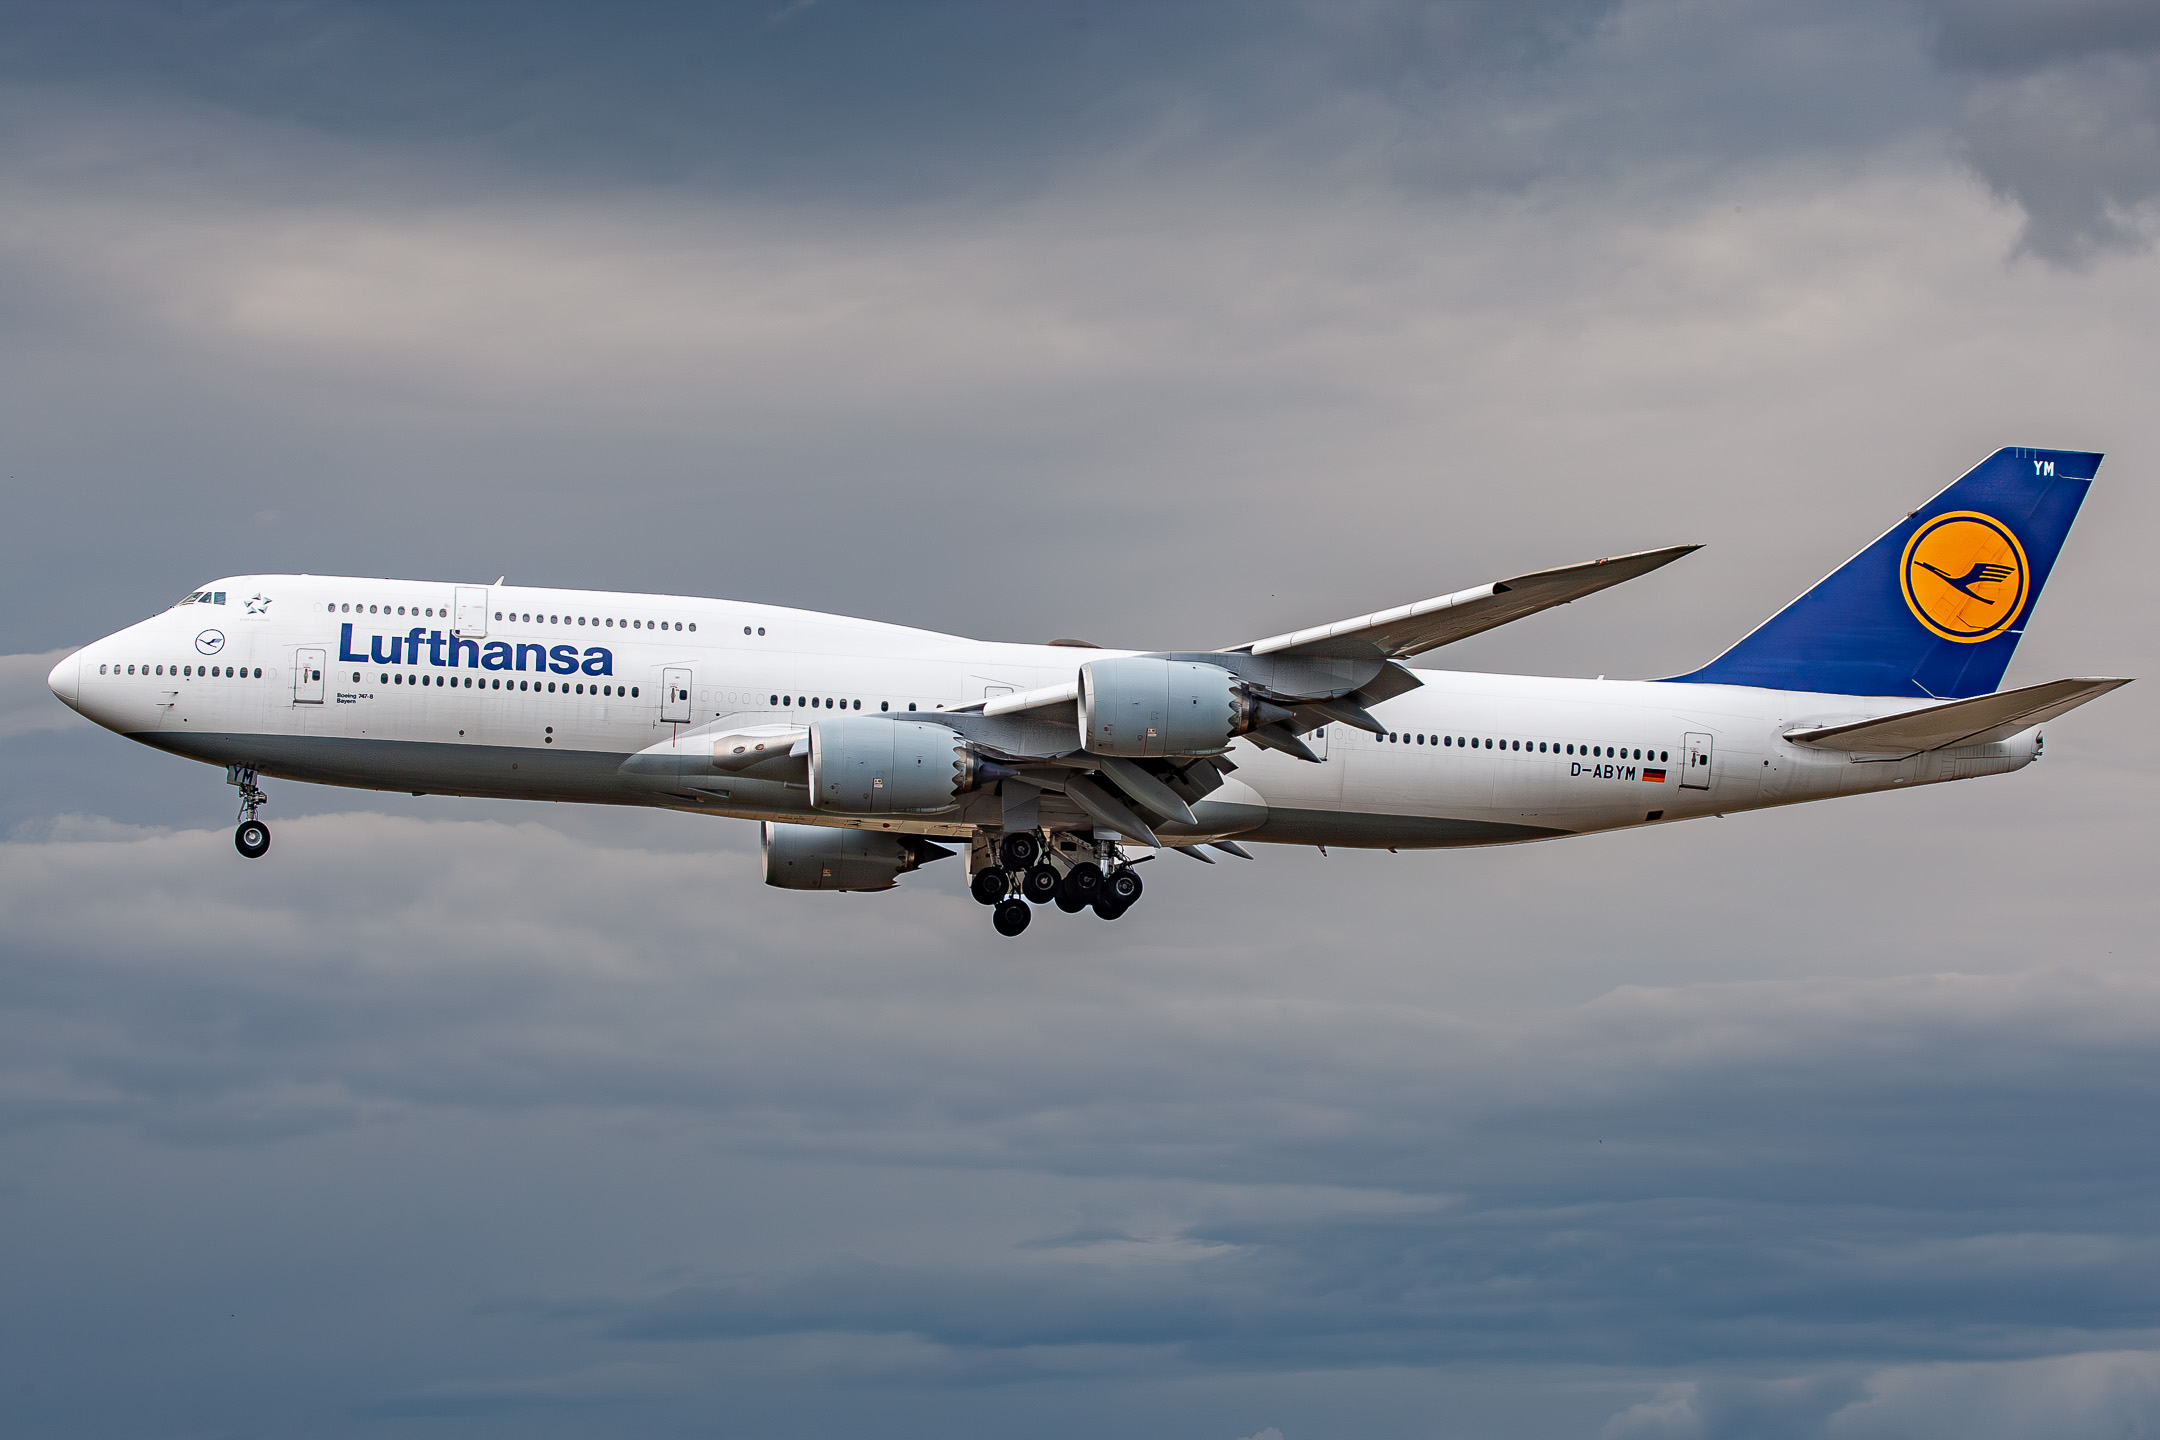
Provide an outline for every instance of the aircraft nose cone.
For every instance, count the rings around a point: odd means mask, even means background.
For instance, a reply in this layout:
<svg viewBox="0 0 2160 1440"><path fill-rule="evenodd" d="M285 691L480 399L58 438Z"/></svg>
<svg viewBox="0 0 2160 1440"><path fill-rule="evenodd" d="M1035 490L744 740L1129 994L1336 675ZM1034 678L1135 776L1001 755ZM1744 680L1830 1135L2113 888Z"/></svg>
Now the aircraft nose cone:
<svg viewBox="0 0 2160 1440"><path fill-rule="evenodd" d="M48 684L53 693L71 708L81 710L78 701L80 664L78 655L71 654L55 665L48 675Z"/></svg>

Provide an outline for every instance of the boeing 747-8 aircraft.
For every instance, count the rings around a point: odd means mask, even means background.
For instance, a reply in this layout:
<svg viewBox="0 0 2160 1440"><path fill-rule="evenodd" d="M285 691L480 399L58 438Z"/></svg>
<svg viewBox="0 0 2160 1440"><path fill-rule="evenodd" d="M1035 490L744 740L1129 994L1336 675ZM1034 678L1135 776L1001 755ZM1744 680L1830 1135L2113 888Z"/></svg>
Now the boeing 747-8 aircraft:
<svg viewBox="0 0 2160 1440"><path fill-rule="evenodd" d="M224 768L241 795L240 854L265 855L261 776L384 790L666 807L762 822L766 883L802 890L877 890L961 844L974 893L1008 936L1028 926L1031 901L1116 919L1141 895L1135 846L1245 856L1244 843L1431 849L1540 840L2018 770L2041 754L2040 724L2128 681L2095 677L1996 691L2101 458L2089 452L2002 449L1704 668L1666 681L1590 681L1409 669L1405 659L1650 572L1696 548L1677 546L1512 577L1414 604L1204 653L991 643L827 614L680 596L292 575L236 575L193 590L172 609L87 646L51 671L50 687L67 704L120 735Z"/></svg>

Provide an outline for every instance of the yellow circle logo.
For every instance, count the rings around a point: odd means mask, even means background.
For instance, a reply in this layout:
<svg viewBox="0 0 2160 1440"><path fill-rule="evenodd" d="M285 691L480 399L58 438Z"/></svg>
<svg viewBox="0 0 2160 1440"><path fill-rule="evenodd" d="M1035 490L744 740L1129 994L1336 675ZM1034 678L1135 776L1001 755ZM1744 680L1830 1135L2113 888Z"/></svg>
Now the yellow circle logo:
<svg viewBox="0 0 2160 1440"><path fill-rule="evenodd" d="M1915 617L1935 635L1961 644L1988 640L2006 630L2018 616L2029 593L2029 570L2024 551L2014 533L2000 521L1979 512L1949 512L1924 522L1905 547L1901 568L1903 597Z"/></svg>

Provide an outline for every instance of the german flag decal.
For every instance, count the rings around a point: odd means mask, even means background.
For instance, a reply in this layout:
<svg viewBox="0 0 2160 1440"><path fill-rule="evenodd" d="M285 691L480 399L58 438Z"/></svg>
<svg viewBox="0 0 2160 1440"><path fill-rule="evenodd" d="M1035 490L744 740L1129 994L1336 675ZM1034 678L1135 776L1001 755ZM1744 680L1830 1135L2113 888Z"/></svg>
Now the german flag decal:
<svg viewBox="0 0 2160 1440"><path fill-rule="evenodd" d="M1642 779L1649 783L1665 783L1666 773L1662 768L1646 768L1642 772Z"/></svg>

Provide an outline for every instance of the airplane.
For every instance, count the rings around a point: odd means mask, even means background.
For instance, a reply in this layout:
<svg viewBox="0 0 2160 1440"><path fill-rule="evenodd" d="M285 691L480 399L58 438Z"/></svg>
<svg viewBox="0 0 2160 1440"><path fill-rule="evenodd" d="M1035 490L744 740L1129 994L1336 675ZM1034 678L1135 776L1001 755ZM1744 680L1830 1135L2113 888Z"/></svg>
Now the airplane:
<svg viewBox="0 0 2160 1440"><path fill-rule="evenodd" d="M99 725L158 749L223 767L241 799L235 849L253 859L270 849L262 777L389 791L660 807L760 822L763 881L792 891L884 891L919 866L964 850L970 890L1007 937L1023 932L1038 904L1117 920L1141 897L1143 851L1252 858L1247 844L1432 849L1545 840L2010 772L2041 757L2042 724L2129 681L2099 676L1996 689L2102 458L2098 453L2006 447L1982 462L1707 665L1667 680L1590 680L1411 669L1404 660L1658 570L1698 547L1679 545L1515 576L1399 607L1202 653L988 642L838 615L690 596L307 575L235 575L191 591L171 608L76 651L50 672L54 694Z"/></svg>

